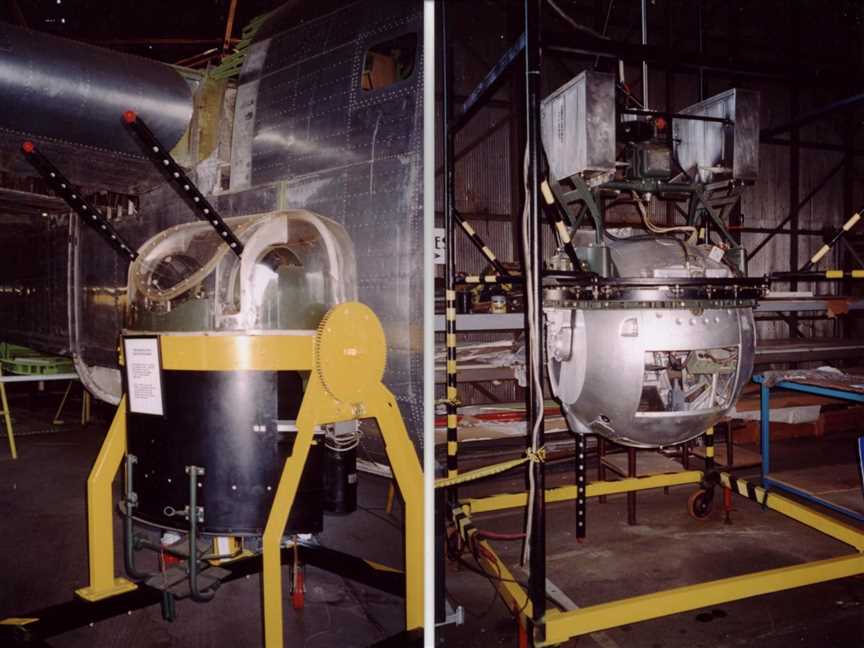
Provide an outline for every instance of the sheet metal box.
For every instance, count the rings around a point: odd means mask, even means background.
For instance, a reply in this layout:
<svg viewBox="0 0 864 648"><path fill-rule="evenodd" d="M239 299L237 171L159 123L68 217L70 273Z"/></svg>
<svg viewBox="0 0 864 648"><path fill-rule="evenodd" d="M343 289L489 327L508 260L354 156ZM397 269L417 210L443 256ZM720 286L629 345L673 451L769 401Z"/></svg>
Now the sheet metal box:
<svg viewBox="0 0 864 648"><path fill-rule="evenodd" d="M759 164L760 97L758 92L733 88L679 111L684 114L721 118L729 120L731 124L677 119L673 120L673 138L677 141L676 151L678 160L682 167L689 172L695 167L703 183L730 178L747 182L754 182L758 176Z"/></svg>
<svg viewBox="0 0 864 648"><path fill-rule="evenodd" d="M584 71L542 101L541 108L541 137L549 163L552 177L557 181L579 174L586 178L615 169L615 84L613 75L591 71Z"/></svg>

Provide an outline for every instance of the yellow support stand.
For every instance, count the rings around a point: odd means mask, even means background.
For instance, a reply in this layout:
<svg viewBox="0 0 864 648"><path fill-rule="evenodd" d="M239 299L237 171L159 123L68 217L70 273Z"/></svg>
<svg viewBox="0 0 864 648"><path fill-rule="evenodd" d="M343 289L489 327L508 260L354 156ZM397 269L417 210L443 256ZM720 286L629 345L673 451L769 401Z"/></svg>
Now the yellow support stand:
<svg viewBox="0 0 864 648"><path fill-rule="evenodd" d="M576 637L651 619L836 579L864 574L864 530L847 524L801 503L724 473L719 473L719 486L794 520L852 547L854 553L824 560L819 560L666 590L565 611L549 609L544 619L545 639L532 644L537 648L558 645ZM532 617L530 599L526 590L513 579L506 566L487 541L472 538L477 532L470 519L473 514L524 507L528 504L525 492L462 500L456 518L460 535L467 541L477 541L483 548L479 560L482 567L494 578L499 594L521 623L528 623ZM701 482L704 475L699 471L686 471L679 473L625 479L614 482L595 482L587 486L587 495L591 497ZM574 485L546 490L546 502L558 502L576 498Z"/></svg>
<svg viewBox="0 0 864 648"><path fill-rule="evenodd" d="M291 455L286 461L263 536L263 585L265 648L278 648L283 646L281 541L312 441L315 427L319 425L361 418L375 418L383 437L393 474L405 500L406 629L421 628L423 621L423 476L418 457L405 428L395 399L381 382L386 360L386 343L381 325L369 308L357 302L336 306L325 316L316 334L313 353L313 370L297 419L298 432Z"/></svg>
<svg viewBox="0 0 864 648"><path fill-rule="evenodd" d="M236 370L281 371L310 371L310 376L297 419L298 432L290 456L286 459L264 531L262 577L265 648L278 648L283 645L283 600L281 556L282 538L316 429L320 425L363 418L375 418L384 440L391 468L405 504L406 629L420 628L423 623L423 566L424 562L423 515L423 474L417 453L404 425L394 395L381 383L386 362L386 341L379 320L364 304L353 302L335 306L326 315L314 336L303 333L264 335L211 336L205 335L161 336L162 366L167 370L231 371ZM90 570L90 585L76 592L84 599L94 601L135 589L134 583L114 576L113 510L111 485L126 451L126 400L124 395L88 480L88 527Z"/></svg>
<svg viewBox="0 0 864 648"><path fill-rule="evenodd" d="M88 528L89 586L76 590L78 596L89 601L96 601L136 589L137 585L124 578L115 578L114 569L113 509L112 492L112 484L126 451L126 400L125 395L118 405L116 413L87 481Z"/></svg>

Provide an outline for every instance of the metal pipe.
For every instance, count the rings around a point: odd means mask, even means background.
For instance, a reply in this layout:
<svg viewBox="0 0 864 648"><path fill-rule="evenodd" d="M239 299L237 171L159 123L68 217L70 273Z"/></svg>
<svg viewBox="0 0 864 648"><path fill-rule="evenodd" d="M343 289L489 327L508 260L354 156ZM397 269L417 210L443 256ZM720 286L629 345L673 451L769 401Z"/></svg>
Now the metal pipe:
<svg viewBox="0 0 864 648"><path fill-rule="evenodd" d="M231 0L228 14L222 48L222 53L226 53L231 43L231 39L238 0Z"/></svg>
<svg viewBox="0 0 864 648"><path fill-rule="evenodd" d="M703 0L697 0L697 20L698 42L698 50L700 57L704 55L704 13ZM698 67L698 98L701 103L705 98L705 90L704 67Z"/></svg>
<svg viewBox="0 0 864 648"><path fill-rule="evenodd" d="M576 505L576 528L575 533L577 540L585 539L587 530L587 446L584 434L576 434L576 441L575 455L576 463L576 486L577 490Z"/></svg>
<svg viewBox="0 0 864 648"><path fill-rule="evenodd" d="M447 474L450 479L458 475L458 380L456 370L456 342L455 229L455 130L453 126L453 104L452 93L453 77L452 54L448 38L447 23L447 3L441 3L441 45L442 67L444 78L442 85L443 104L442 108L444 143L443 155L444 181L445 275L445 319L447 366L445 399L447 416ZM449 496L454 503L459 496L456 486L449 489Z"/></svg>
<svg viewBox="0 0 864 648"><path fill-rule="evenodd" d="M527 179L526 191L528 248L524 252L525 260L529 259L534 272L533 285L535 308L526 310L526 329L529 333L525 356L533 359L528 365L528 431L538 430L532 445L539 450L545 446L543 395L536 393L537 383L542 384L544 341L544 329L542 319L542 276L540 192L540 162L541 146L539 133L541 54L540 42L541 0L525 0L524 5L526 117ZM527 466L534 485L534 498L527 504L531 507L532 521L530 537L526 539L530 544L529 594L532 605L533 639L537 643L545 641L546 589L545 504L545 466L543 461L533 460Z"/></svg>
<svg viewBox="0 0 864 648"><path fill-rule="evenodd" d="M627 516L627 523L632 526L637 524L636 515L636 491L629 491L626 496ZM629 478L635 478L637 474L636 461L636 449L632 447L627 447L627 453L628 465L627 474Z"/></svg>
<svg viewBox="0 0 864 648"><path fill-rule="evenodd" d="M190 590L190 597L197 602L207 602L213 599L216 592L212 590L205 592L200 591L198 587L198 563L197 540L198 511L197 500L197 478L204 475L205 469L201 467L190 465L186 469L189 476L189 536L188 579Z"/></svg>
<svg viewBox="0 0 864 648"><path fill-rule="evenodd" d="M647 60L643 58L641 63L642 67L642 105L643 109L647 109L649 105L648 100L648 67ZM647 46L648 31L647 30L647 0L641 0L641 45Z"/></svg>
<svg viewBox="0 0 864 648"><path fill-rule="evenodd" d="M730 126L734 125L734 122L728 118L703 115L694 115L664 111L637 109L628 109L619 109L618 113L626 114L650 116L661 116L669 120L677 119L684 120L693 121L712 122Z"/></svg>
<svg viewBox="0 0 864 648"><path fill-rule="evenodd" d="M150 574L138 571L135 565L133 525L133 512L137 504L137 495L134 490L133 473L133 468L138 459L135 455L127 454L126 459L125 482L125 493L124 538L124 565L127 575L136 580L145 580Z"/></svg>

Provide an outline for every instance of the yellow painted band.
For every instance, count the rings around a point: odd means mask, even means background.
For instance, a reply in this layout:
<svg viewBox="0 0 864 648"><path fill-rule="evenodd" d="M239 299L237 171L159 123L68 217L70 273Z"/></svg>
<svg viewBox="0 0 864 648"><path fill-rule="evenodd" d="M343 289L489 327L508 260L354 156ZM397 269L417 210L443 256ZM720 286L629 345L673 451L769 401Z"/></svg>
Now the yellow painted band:
<svg viewBox="0 0 864 648"><path fill-rule="evenodd" d="M844 274L842 270L829 270L825 272L826 278L831 279L842 279Z"/></svg>
<svg viewBox="0 0 864 648"><path fill-rule="evenodd" d="M476 232L472 226L466 221L462 221L461 224L463 228L469 236L472 236L476 234Z"/></svg>
<svg viewBox="0 0 864 648"><path fill-rule="evenodd" d="M457 372L457 364L455 360L448 360L446 366L447 373L454 374Z"/></svg>
<svg viewBox="0 0 864 648"><path fill-rule="evenodd" d="M494 261L496 258L495 254L491 251L491 249L486 246L482 246L482 250L484 254L489 260Z"/></svg>
<svg viewBox="0 0 864 648"><path fill-rule="evenodd" d="M447 451L448 455L454 455L458 454L458 442L450 441L447 445Z"/></svg>
<svg viewBox="0 0 864 648"><path fill-rule="evenodd" d="M456 317L456 312L455 308L450 307L452 308L447 308L445 314L446 319L451 321L455 321Z"/></svg>
<svg viewBox="0 0 864 648"><path fill-rule="evenodd" d="M710 458L714 458L715 454L715 449L713 445L711 445L706 447L706 457Z"/></svg>
<svg viewBox="0 0 864 648"><path fill-rule="evenodd" d="M468 276L464 278L465 283L479 283L481 279L479 276Z"/></svg>
<svg viewBox="0 0 864 648"><path fill-rule="evenodd" d="M864 278L864 270L852 270L851 273L852 278L858 279L859 278Z"/></svg>
<svg viewBox="0 0 864 648"><path fill-rule="evenodd" d="M757 503L763 504L767 507L853 547L860 552L864 552L864 534L857 528L846 524L816 510L812 506L800 503L773 492L766 498L765 488L754 485L753 490ZM737 493L748 499L747 482L743 480L737 480L736 487ZM727 488L731 488L730 477L727 473L720 473L721 484Z"/></svg>
<svg viewBox="0 0 864 648"><path fill-rule="evenodd" d="M757 572L633 597L547 615L544 642L534 645L549 646L561 644L573 637L597 632L603 630L701 608L708 608L729 602L864 573L864 556L855 554Z"/></svg>
<svg viewBox="0 0 864 648"><path fill-rule="evenodd" d="M403 573L402 570L385 565L369 560L363 561L375 570L388 572L395 573Z"/></svg>
<svg viewBox="0 0 864 648"><path fill-rule="evenodd" d="M445 296L446 300L455 300L456 298L456 291L454 290L447 290Z"/></svg>
<svg viewBox="0 0 864 648"><path fill-rule="evenodd" d="M457 399L458 395L457 389L454 387L447 387L447 399L451 401L455 401Z"/></svg>
<svg viewBox="0 0 864 648"><path fill-rule="evenodd" d="M843 230L848 231L852 229L858 222L861 218L861 213L857 213L850 217L847 221L843 226Z"/></svg>
<svg viewBox="0 0 864 648"><path fill-rule="evenodd" d="M313 350L314 336L310 334L263 335L164 335L160 337L163 369L170 370L229 371L244 370L271 371L288 370L311 370L313 366Z"/></svg>
<svg viewBox="0 0 864 648"><path fill-rule="evenodd" d="M457 338L455 334L447 334L446 339L446 345L450 347L455 347L457 344Z"/></svg>
<svg viewBox="0 0 864 648"><path fill-rule="evenodd" d="M811 259L811 263L816 263L828 253L831 248L826 244L821 247L813 256Z"/></svg>
<svg viewBox="0 0 864 648"><path fill-rule="evenodd" d="M555 225L561 239L564 244L570 243L571 239L570 235L563 221L556 221Z"/></svg>
<svg viewBox="0 0 864 648"><path fill-rule="evenodd" d="M542 182L541 187L541 191L545 201L549 205L554 204L555 199L547 180Z"/></svg>
<svg viewBox="0 0 864 648"><path fill-rule="evenodd" d="M23 618L12 617L0 620L0 625L6 625L23 626L28 624L33 623L39 620L38 618Z"/></svg>

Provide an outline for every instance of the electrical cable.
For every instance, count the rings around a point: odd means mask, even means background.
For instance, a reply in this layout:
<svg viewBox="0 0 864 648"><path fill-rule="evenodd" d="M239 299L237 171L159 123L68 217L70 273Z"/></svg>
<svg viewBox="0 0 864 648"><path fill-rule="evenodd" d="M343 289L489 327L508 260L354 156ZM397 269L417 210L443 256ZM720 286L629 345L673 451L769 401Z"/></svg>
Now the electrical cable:
<svg viewBox="0 0 864 648"><path fill-rule="evenodd" d="M695 244L698 235L698 231L696 227L688 225L664 227L660 227L653 224L649 218L644 204L641 199L634 190L631 194L634 200L643 222L648 230L657 234L667 234L675 232L689 232L691 236L687 238L687 243L691 245Z"/></svg>
<svg viewBox="0 0 864 648"><path fill-rule="evenodd" d="M530 351L529 374L534 385L533 389L535 400L533 406L538 413L531 434L530 451L534 461L538 460L540 449L538 444L539 438L539 431L544 419L543 387L540 376L540 350L537 343L538 339L537 332L531 327L537 315L536 272L530 252L530 240L528 170L528 149L526 145L523 164L523 174L525 193L525 200L522 217L522 233L525 264L525 305L528 317L528 347ZM536 485L533 472L529 465L528 476L529 485L528 492L528 503L525 528L525 541L523 546L522 559L523 565L529 564L531 545L530 541L533 525L533 502L536 492Z"/></svg>
<svg viewBox="0 0 864 648"><path fill-rule="evenodd" d="M548 3L557 14L574 29L588 33L602 40L610 40L610 38L582 24L578 23L561 9L554 0L547 0Z"/></svg>

